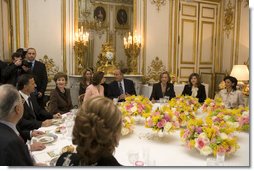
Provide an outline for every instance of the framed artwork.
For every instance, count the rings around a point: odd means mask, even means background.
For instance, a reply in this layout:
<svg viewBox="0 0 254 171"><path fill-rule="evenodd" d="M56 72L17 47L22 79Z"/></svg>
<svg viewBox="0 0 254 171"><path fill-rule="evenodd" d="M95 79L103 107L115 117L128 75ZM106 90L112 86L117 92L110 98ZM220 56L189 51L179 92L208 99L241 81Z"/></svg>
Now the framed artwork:
<svg viewBox="0 0 254 171"><path fill-rule="evenodd" d="M214 85L214 89L215 93L216 93L220 91L219 86L219 85L224 79L226 75L225 73L215 73Z"/></svg>
<svg viewBox="0 0 254 171"><path fill-rule="evenodd" d="M129 29L130 22L129 22L130 20L129 9L128 7L118 6L120 7L116 7L116 12L115 23L115 27L118 29Z"/></svg>
<svg viewBox="0 0 254 171"><path fill-rule="evenodd" d="M201 81L204 83L209 85L209 92L207 96L210 98L213 98L214 94L213 78L213 73L207 73L201 72Z"/></svg>
<svg viewBox="0 0 254 171"><path fill-rule="evenodd" d="M106 19L106 12L105 8L101 5L97 6L94 10L94 19L103 23Z"/></svg>

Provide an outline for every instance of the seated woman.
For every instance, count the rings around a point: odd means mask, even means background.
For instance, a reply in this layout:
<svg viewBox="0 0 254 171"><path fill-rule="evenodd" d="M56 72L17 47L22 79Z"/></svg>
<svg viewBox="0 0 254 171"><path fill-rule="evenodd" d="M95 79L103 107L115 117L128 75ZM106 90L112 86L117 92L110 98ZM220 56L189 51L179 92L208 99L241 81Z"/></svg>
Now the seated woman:
<svg viewBox="0 0 254 171"><path fill-rule="evenodd" d="M199 102L202 103L205 101L206 97L205 86L201 84L200 78L199 74L195 73L192 73L189 77L189 84L185 85L184 89L182 93L183 96L188 95L193 97L198 98Z"/></svg>
<svg viewBox="0 0 254 171"><path fill-rule="evenodd" d="M91 84L91 81L93 72L89 67L87 70L86 68L83 72L82 80L81 80L80 84L79 95L84 94L86 92L86 88Z"/></svg>
<svg viewBox="0 0 254 171"><path fill-rule="evenodd" d="M67 76L66 74L62 72L58 72L54 77L54 80L56 84L56 88L55 89L51 91L50 95L49 112L52 113L60 113L62 114L70 111L73 107L71 99L70 90L65 88L67 81Z"/></svg>
<svg viewBox="0 0 254 171"><path fill-rule="evenodd" d="M95 73L94 74L92 80L92 84L87 87L83 102L84 102L88 99L92 97L99 96L104 96L104 87L100 84L103 84L105 82L104 73L100 71Z"/></svg>
<svg viewBox="0 0 254 171"><path fill-rule="evenodd" d="M162 98L166 96L169 97L169 100L174 97L175 97L174 85L171 83L170 82L170 77L168 72L167 71L160 73L160 82L153 85L153 88L152 93L150 99L153 102L155 102L155 100L160 100L158 99Z"/></svg>
<svg viewBox="0 0 254 171"><path fill-rule="evenodd" d="M219 93L219 97L221 97L223 102L224 103L226 108L237 108L241 106L244 106L244 101L243 96L241 91L236 89L237 81L238 80L234 77L230 76L226 76L224 79L225 85L225 89L221 90Z"/></svg>
<svg viewBox="0 0 254 171"><path fill-rule="evenodd" d="M77 153L73 153L67 152L62 154L56 162L56 166L117 166L121 166L115 158L114 159L113 153L115 149L118 145L121 133L122 121L122 115L117 106L113 104L112 100L101 96L97 96L85 102L77 114L73 130L73 136L72 143L78 147L76 149Z"/></svg>

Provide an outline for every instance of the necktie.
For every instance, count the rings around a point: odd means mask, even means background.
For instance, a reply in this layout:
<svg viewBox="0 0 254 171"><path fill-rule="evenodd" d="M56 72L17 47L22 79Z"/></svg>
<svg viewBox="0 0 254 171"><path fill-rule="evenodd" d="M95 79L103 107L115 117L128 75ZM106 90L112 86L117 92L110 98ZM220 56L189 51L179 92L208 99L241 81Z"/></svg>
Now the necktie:
<svg viewBox="0 0 254 171"><path fill-rule="evenodd" d="M121 82L119 82L119 86L120 94L123 94L123 88Z"/></svg>
<svg viewBox="0 0 254 171"><path fill-rule="evenodd" d="M34 112L32 103L31 98L30 96L28 99L29 106L33 112Z"/></svg>

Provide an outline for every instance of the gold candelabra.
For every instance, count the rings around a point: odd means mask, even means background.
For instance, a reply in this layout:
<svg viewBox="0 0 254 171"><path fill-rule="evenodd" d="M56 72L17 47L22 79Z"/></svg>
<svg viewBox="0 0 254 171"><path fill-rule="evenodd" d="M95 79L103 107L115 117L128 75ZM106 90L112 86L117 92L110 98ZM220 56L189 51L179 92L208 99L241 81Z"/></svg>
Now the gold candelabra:
<svg viewBox="0 0 254 171"><path fill-rule="evenodd" d="M87 67L86 64L87 59L86 58L86 53L88 49L88 45L87 45L89 38L89 33L83 31L83 25L80 30L79 28L78 30L79 31L75 33L75 41L74 45L75 59L75 74L81 74L83 70L83 69Z"/></svg>
<svg viewBox="0 0 254 171"><path fill-rule="evenodd" d="M137 59L140 52L141 46L141 36L136 34L136 32L135 31L134 35L129 32L129 34L128 38L125 38L124 36L124 46L125 52L127 56L127 64L130 68L130 73L133 74L137 74Z"/></svg>

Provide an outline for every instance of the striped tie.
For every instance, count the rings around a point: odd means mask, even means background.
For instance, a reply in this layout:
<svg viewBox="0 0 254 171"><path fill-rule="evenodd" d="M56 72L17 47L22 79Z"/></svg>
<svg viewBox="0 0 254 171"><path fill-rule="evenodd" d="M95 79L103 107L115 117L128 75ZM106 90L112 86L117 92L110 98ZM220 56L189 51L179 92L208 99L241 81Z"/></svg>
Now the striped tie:
<svg viewBox="0 0 254 171"><path fill-rule="evenodd" d="M119 82L119 86L120 94L123 94L123 88L121 82Z"/></svg>

